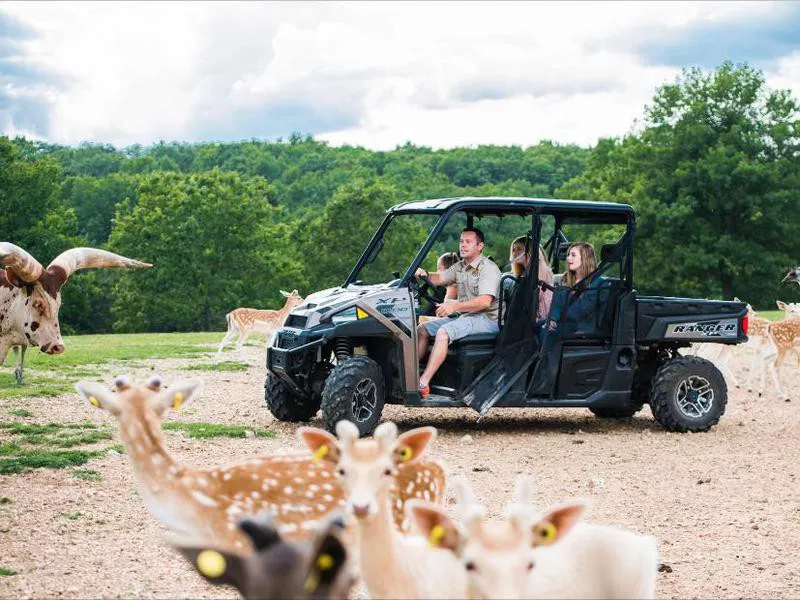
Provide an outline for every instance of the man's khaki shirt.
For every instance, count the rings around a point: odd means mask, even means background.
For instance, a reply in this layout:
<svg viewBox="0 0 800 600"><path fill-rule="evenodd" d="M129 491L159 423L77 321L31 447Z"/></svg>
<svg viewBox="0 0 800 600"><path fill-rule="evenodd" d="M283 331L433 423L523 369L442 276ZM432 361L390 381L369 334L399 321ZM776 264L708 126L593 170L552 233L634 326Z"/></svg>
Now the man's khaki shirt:
<svg viewBox="0 0 800 600"><path fill-rule="evenodd" d="M485 256L481 255L471 263L467 265L462 259L441 273L441 285L457 284L459 302L469 301L479 296L488 294L493 297L492 303L486 311L471 314L484 314L494 321L498 319L498 293L501 275L499 267Z"/></svg>

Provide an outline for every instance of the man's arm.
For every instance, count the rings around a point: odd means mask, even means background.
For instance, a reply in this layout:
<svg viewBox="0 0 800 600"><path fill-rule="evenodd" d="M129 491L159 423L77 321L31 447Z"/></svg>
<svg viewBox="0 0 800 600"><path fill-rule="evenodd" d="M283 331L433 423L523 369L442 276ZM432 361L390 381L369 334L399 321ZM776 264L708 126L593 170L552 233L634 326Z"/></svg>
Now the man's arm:
<svg viewBox="0 0 800 600"><path fill-rule="evenodd" d="M452 267L445 271L433 271L429 272L419 267L415 272L416 277L425 279L431 284L436 286L445 285L449 285L455 282L455 276L451 273Z"/></svg>
<svg viewBox="0 0 800 600"><path fill-rule="evenodd" d="M437 308L436 315L440 317L447 316L454 312L467 313L475 313L485 311L490 307L494 299L494 295L486 294L474 298L470 300L461 302L449 302L441 305Z"/></svg>

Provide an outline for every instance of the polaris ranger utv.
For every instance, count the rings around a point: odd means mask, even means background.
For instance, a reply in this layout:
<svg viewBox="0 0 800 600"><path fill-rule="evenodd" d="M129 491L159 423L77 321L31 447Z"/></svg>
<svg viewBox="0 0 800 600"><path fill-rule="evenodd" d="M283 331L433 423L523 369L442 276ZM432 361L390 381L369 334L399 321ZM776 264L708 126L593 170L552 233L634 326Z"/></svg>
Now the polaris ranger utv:
<svg viewBox="0 0 800 600"><path fill-rule="evenodd" d="M680 349L702 341L736 345L747 340L747 311L745 303L638 295L633 284L634 211L629 205L586 201L494 197L490 198L454 198L409 202L392 207L342 286L314 293L292 311L267 350L266 403L275 417L283 421L309 421L321 408L324 425L331 431L341 418L354 422L363 436L375 430L385 403L419 407L471 407L483 416L492 407L584 407L603 418L630 418L648 402L657 421L669 431L705 431L718 422L727 405L727 386L721 373L709 360L680 354ZM468 336L450 344L447 358L431 382L431 393L423 398L418 389L420 368L417 353L417 327L420 317L433 314L444 292L413 276L419 265L433 271L437 255L456 249L462 228L476 226L486 235L484 255L497 257L502 271L511 240L525 234L532 262L520 278L507 273L500 282L500 333ZM555 274L562 268L570 241L593 241L598 261L596 269L573 287L552 286L551 320L541 321L536 318L537 295L549 286L538 280L538 244L542 245ZM575 318L570 308L576 302L591 307L589 318Z"/></svg>

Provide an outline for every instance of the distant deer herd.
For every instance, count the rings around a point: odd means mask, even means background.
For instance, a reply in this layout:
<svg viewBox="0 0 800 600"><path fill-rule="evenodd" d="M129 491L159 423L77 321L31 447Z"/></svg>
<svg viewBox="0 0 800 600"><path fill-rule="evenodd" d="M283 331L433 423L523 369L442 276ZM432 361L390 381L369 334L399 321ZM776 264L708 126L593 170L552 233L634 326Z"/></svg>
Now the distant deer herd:
<svg viewBox="0 0 800 600"><path fill-rule="evenodd" d="M534 505L532 479L521 475L503 517L491 520L464 477L448 481L446 465L429 456L438 432L430 426L399 433L394 422L380 424L371 439L360 439L356 426L347 421L338 422L335 436L321 429L301 426L296 433L305 451L284 451L202 470L182 463L167 449L161 423L168 410L179 410L198 395L201 382L189 379L166 386L157 376L138 386L126 377L117 377L112 390L91 381L75 385L81 398L116 417L138 490L151 515L168 531L168 541L203 578L214 585L232 585L246 598L349 598L359 589L373 598L653 598L658 567L658 550L655 538L616 527L584 522L585 503L576 499L542 510ZM65 351L58 324L60 289L74 270L95 267L147 268L151 265L96 249L82 248L65 251L46 268L21 248L2 241L0 251L0 343L0 365L12 347L20 356L14 373L21 384L25 347L38 344L42 351L57 354ZM760 371L760 395L764 393L766 372L781 397L780 370L790 352L800 361L800 304L777 302L785 317L774 322L760 317L748 306L749 336L754 352L747 386L752 389L756 370ZM238 336L237 351L251 332L274 333L303 298L293 289L281 310L236 309L227 315L228 330L213 359L216 363L226 344ZM707 353L733 385L740 386L729 367L732 346L716 345L710 351L699 345L691 351ZM800 283L800 267L793 268L782 281ZM446 490L454 491L455 505L445 506Z"/></svg>

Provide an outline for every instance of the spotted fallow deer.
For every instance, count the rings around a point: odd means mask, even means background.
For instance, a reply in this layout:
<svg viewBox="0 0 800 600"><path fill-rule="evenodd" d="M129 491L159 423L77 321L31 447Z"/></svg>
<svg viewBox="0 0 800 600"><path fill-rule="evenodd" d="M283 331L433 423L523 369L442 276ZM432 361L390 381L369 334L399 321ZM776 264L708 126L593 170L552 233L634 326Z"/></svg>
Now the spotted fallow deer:
<svg viewBox="0 0 800 600"><path fill-rule="evenodd" d="M224 347L238 336L235 351L240 351L246 339L251 333L256 332L271 334L283 325L290 311L304 301L295 288L291 293L280 290L280 292L286 299L284 306L278 310L264 310L244 307L235 309L226 315L227 331L214 357L214 362L218 361Z"/></svg>
<svg viewBox="0 0 800 600"><path fill-rule="evenodd" d="M16 245L6 242L0 242L0 366L4 362L9 349L14 347L16 382L22 385L25 353L28 346L39 346L41 351L50 354L62 354L66 348L61 336L58 315L61 303L61 289L72 273L80 269L97 268L148 268L152 265L99 249L91 248L74 248L61 253L45 268L29 253Z"/></svg>
<svg viewBox="0 0 800 600"><path fill-rule="evenodd" d="M794 352L800 362L800 350L796 346L798 340L797 336L792 337L792 323L800 318L800 303L785 303L779 300L775 302L779 309L784 312L784 319L776 321L762 320L767 322L758 324L762 332L759 344L754 355L749 382L751 384L755 373L755 363L759 363L760 382L759 397L765 393L765 379L768 370L774 386L779 396L785 396L780 383L780 370L786 355L790 352ZM747 388L752 392L752 384Z"/></svg>
<svg viewBox="0 0 800 600"><path fill-rule="evenodd" d="M414 527L435 546L447 549L457 556L468 577L468 596L475 599L516 598L654 598L658 553L655 539L611 526L588 524L580 521L585 509L584 501L575 500L539 513L531 503L531 479L524 476L518 479L512 503L507 506L505 519L489 521L485 507L477 503L466 479L456 479L457 519L453 519L439 508L414 500L408 501L406 508Z"/></svg>
<svg viewBox="0 0 800 600"><path fill-rule="evenodd" d="M390 492L394 486L424 500L440 503L446 486L444 467L432 461L418 471L415 477L399 478L403 468L422 460L424 453L437 434L433 427L418 428L398 436L395 424L390 422L379 425L372 439L359 439L358 427L347 421L341 421L335 426L338 439L325 430L306 427L298 428L298 435L315 455L320 456L334 467L347 492L347 510L356 518L361 572L371 598L466 598L466 574L455 555L443 549L430 547L425 538L393 528L393 510L400 509L399 503L393 503Z"/></svg>
<svg viewBox="0 0 800 600"><path fill-rule="evenodd" d="M239 522L239 527L250 539L255 552L245 555L231 552L222 548L176 541L172 543L197 571L201 576L214 585L232 585L248 600L313 599L346 599L357 578L347 569L348 553L340 536L344 527L344 520L337 516L330 518L309 541L289 541L282 538L270 513L263 513L254 518L248 517Z"/></svg>
<svg viewBox="0 0 800 600"><path fill-rule="evenodd" d="M198 469L180 463L167 451L160 422L167 409L178 410L198 392L201 383L197 380L180 381L166 388L158 377L151 378L145 385L132 385L127 377L117 377L114 392L95 382L81 382L75 385L78 393L94 406L111 412L117 418L121 438L132 465L138 490L151 514L167 529L183 538L220 546L238 552L250 550L251 541L237 526L242 517L268 511L274 514L283 535L290 539L307 539L316 527L318 520L344 503L344 490L334 475L332 465L303 451L257 457L233 464L214 468ZM401 487L391 497L398 507L397 527L404 519L403 504L410 495ZM408 465L404 476L415 479L419 465Z"/></svg>

